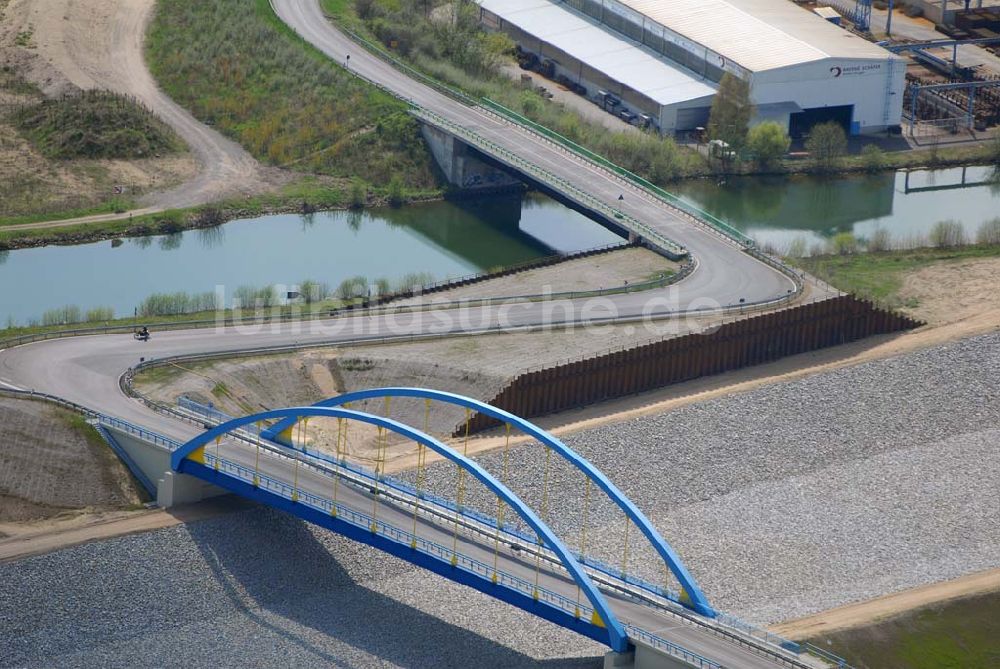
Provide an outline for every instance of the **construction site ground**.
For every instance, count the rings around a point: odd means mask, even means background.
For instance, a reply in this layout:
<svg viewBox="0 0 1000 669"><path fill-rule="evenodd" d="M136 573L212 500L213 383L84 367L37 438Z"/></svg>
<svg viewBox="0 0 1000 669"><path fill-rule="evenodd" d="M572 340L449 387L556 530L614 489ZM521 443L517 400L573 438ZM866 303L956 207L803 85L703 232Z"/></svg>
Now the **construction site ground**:
<svg viewBox="0 0 1000 669"><path fill-rule="evenodd" d="M680 265L646 248L632 247L586 257L559 262L549 266L508 275L419 297L402 300L392 303L398 305L465 300L481 298L509 297L614 288L653 280L667 273L675 273Z"/></svg>
<svg viewBox="0 0 1000 669"><path fill-rule="evenodd" d="M135 388L153 399L173 405L181 395L216 406L234 416L268 408L306 404L348 391L387 386L424 386L466 395L489 402L513 377L526 371L717 325L719 320L655 321L656 332L637 324L456 337L410 343L321 349L281 355L200 362L192 366L159 368L138 375ZM599 425L667 411L673 408L770 383L891 356L1000 328L1000 301L989 280L1000 267L1000 259L991 258L957 263L940 262L907 275L902 292L913 306L906 313L930 325L902 335L878 337L607 402L538 419L539 424L561 435ZM420 401L399 399L389 404L371 401L354 408L385 414L426 428L432 433L474 453L500 447L506 438L488 433L472 437L466 445L461 428L467 415L462 409L432 405L429 411ZM372 464L378 447L378 433L360 426L348 428L346 455L360 464ZM401 471L416 465L416 451L413 443L390 442L385 457L387 471ZM311 447L334 453L337 425L314 420L305 435Z"/></svg>
<svg viewBox="0 0 1000 669"><path fill-rule="evenodd" d="M136 506L142 501L139 491L127 470L98 435L81 425L74 414L44 402L0 396L0 423L4 426L0 446L0 537L13 533L8 524L76 515L83 512L116 510Z"/></svg>

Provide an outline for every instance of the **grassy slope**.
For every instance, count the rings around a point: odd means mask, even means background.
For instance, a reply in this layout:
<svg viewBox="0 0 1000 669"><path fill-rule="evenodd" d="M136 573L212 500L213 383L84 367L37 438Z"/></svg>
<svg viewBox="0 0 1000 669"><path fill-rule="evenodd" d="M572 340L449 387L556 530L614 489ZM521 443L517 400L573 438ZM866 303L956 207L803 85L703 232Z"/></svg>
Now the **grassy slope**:
<svg viewBox="0 0 1000 669"><path fill-rule="evenodd" d="M147 57L154 75L169 95L204 121L237 140L259 159L292 169L342 177L358 177L372 184L385 185L395 177L412 189L431 189L437 187L430 158L414 120L407 115L404 104L360 81L294 36L274 15L266 0L205 0L197 3L186 0L161 0L148 36Z"/></svg>
<svg viewBox="0 0 1000 669"><path fill-rule="evenodd" d="M924 608L863 628L841 632L810 640L814 644L832 651L860 669L994 669L1000 666L1000 592L952 601Z"/></svg>
<svg viewBox="0 0 1000 669"><path fill-rule="evenodd" d="M85 91L75 95L46 100L19 110L15 115L17 126L44 156L56 159L88 158L93 159L135 159L151 157L183 150L183 144L170 127L160 120L148 109L129 97L106 91Z"/></svg>
<svg viewBox="0 0 1000 669"><path fill-rule="evenodd" d="M822 256L799 259L788 259L793 263L841 290L861 295L892 306L900 306L898 295L906 273L935 263L1000 256L1000 246L971 246L955 249L924 249L878 253L864 253L840 256Z"/></svg>

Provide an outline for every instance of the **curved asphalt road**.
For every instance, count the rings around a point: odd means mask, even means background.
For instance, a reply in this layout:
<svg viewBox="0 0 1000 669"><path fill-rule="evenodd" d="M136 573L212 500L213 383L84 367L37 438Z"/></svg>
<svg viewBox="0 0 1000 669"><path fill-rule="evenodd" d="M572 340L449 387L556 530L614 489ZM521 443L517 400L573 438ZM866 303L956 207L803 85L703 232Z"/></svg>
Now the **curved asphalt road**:
<svg viewBox="0 0 1000 669"><path fill-rule="evenodd" d="M659 202L599 169L515 126L458 103L412 80L359 48L325 21L316 0L273 0L279 16L312 43L340 62L351 53L351 68L451 120L465 126L611 203L624 193L621 209L687 247L699 262L698 269L679 284L668 289L589 300L563 301L469 308L462 310L431 310L394 316L389 314L356 315L316 322L189 330L155 333L149 343L136 342L130 335L91 336L43 341L0 352L0 386L50 393L185 442L199 429L156 413L124 395L119 389L118 378L142 358L227 351L295 344L334 343L389 336L472 332L497 326L514 327L621 316L663 314L689 308L734 304L741 297L751 301L782 297L794 286L788 278L742 252L739 247L705 228L683 220ZM646 620L640 626L734 667L773 666L770 662L715 637L697 632L669 620ZM510 571L520 571L516 558L505 557Z"/></svg>

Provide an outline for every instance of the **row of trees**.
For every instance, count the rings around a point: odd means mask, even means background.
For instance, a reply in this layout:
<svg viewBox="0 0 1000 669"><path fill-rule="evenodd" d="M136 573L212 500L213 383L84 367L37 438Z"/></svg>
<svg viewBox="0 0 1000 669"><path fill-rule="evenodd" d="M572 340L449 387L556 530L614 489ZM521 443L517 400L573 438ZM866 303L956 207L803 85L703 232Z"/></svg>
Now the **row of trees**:
<svg viewBox="0 0 1000 669"><path fill-rule="evenodd" d="M708 130L710 139L724 141L729 147L729 152L723 152L723 158L727 160L747 155L761 167L774 167L787 153L791 144L791 140L784 128L776 122L768 121L749 127L756 110L750 99L750 82L726 72L723 77L711 108ZM825 169L834 168L847 149L847 139L842 127L838 123L830 122L813 126L804 145L815 163Z"/></svg>
<svg viewBox="0 0 1000 669"><path fill-rule="evenodd" d="M961 222L950 219L937 222L927 234L909 234L902 236L893 236L886 228L878 228L865 238L859 237L850 232L840 232L824 242L811 245L804 237L796 237L784 248L767 247L769 252L795 258L824 255L850 255L863 252L878 253L896 250L905 250L925 248L944 249L953 249L971 245L988 246L1000 246L1000 217L983 222L973 235L967 233L965 227Z"/></svg>

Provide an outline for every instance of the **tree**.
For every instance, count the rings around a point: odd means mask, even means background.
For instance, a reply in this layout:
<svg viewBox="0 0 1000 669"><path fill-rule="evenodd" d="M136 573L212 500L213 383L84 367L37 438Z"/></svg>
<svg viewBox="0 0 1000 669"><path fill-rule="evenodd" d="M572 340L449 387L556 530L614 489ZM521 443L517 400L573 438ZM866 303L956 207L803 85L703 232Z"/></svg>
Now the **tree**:
<svg viewBox="0 0 1000 669"><path fill-rule="evenodd" d="M821 168L828 169L834 167L847 150L847 138L842 127L834 121L813 126L805 143L806 149Z"/></svg>
<svg viewBox="0 0 1000 669"><path fill-rule="evenodd" d="M746 144L749 123L754 113L754 108L750 100L750 89L749 82L726 72L721 80L718 91L712 101L708 130L709 138L723 140L735 151L740 151Z"/></svg>
<svg viewBox="0 0 1000 669"><path fill-rule="evenodd" d="M755 160L762 166L771 166L780 160L788 151L791 141L784 129L779 123L772 121L766 121L754 127L748 132L747 145Z"/></svg>

